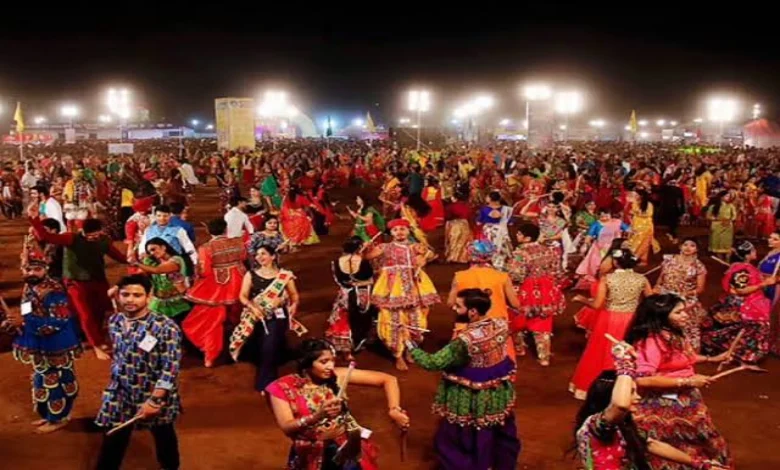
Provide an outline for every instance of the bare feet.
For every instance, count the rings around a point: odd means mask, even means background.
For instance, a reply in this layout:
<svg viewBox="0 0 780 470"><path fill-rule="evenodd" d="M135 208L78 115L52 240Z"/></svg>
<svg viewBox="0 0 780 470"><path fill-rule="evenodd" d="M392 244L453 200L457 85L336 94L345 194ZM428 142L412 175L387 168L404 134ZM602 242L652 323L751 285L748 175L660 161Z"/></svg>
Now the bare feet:
<svg viewBox="0 0 780 470"><path fill-rule="evenodd" d="M46 434L47 433L51 433L63 428L68 425L69 419L64 419L56 423L50 423L48 422L41 426L36 429L36 433Z"/></svg>
<svg viewBox="0 0 780 470"><path fill-rule="evenodd" d="M539 364L544 367L548 367L550 364L549 360L541 360L540 359Z"/></svg>
<svg viewBox="0 0 780 470"><path fill-rule="evenodd" d="M97 358L98 359L102 361L107 361L111 359L111 356L101 347L95 347L94 350L95 354Z"/></svg>
<svg viewBox="0 0 780 470"><path fill-rule="evenodd" d="M214 362L211 360L205 360L204 362L204 366L207 368L211 368L214 367Z"/></svg>
<svg viewBox="0 0 780 470"><path fill-rule="evenodd" d="M40 420L36 420L31 423L32 426L37 427L41 426L47 423L47 420L43 419L38 419Z"/></svg>
<svg viewBox="0 0 780 470"><path fill-rule="evenodd" d="M396 359L396 361L395 365L397 370L402 371L406 371L410 370L406 362L403 357L400 357Z"/></svg>

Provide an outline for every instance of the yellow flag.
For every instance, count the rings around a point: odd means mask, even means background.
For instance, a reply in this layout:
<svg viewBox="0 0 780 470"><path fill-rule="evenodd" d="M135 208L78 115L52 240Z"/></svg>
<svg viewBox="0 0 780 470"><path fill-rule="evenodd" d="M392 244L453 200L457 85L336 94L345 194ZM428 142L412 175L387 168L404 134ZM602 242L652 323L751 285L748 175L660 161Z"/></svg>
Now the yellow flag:
<svg viewBox="0 0 780 470"><path fill-rule="evenodd" d="M14 115L14 119L16 122L16 129L17 133L21 133L25 130L25 126L23 118L23 115L20 102L17 102L16 110Z"/></svg>
<svg viewBox="0 0 780 470"><path fill-rule="evenodd" d="M371 117L370 112L367 113L366 124L366 128L369 132L373 133L376 132L375 124L374 123L372 118Z"/></svg>
<svg viewBox="0 0 780 470"><path fill-rule="evenodd" d="M631 133L636 134L638 129L636 115L635 109L634 111L633 109L631 113L629 125Z"/></svg>

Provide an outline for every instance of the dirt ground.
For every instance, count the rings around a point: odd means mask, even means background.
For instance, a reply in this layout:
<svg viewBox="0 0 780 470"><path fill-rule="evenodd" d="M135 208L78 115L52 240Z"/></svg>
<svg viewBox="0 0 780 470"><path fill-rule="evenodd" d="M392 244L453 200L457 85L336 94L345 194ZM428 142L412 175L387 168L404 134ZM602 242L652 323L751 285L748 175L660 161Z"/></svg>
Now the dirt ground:
<svg viewBox="0 0 780 470"><path fill-rule="evenodd" d="M190 353L185 360L180 382L185 411L177 425L183 469L282 469L290 443L275 426L269 409L253 389L254 369L250 364L223 365L207 371L196 356ZM39 469L93 469L102 435L90 426L109 373L109 364L97 361L90 351L76 365L80 389L71 424L62 431L46 436L34 434L29 423L35 418L30 405L29 370L5 352L0 355L0 468ZM527 356L518 365L516 417L523 447L517 468L538 470L575 468L572 458L563 454L571 443L572 420L579 404L567 391L568 382L585 343L584 334L574 327L572 317L578 306L571 304L564 315L556 320L552 366L544 369ZM756 470L780 468L780 457L774 447L780 439L780 361L771 358L764 364L771 372L764 375L737 374L710 388L704 394L719 429L727 437L739 469ZM412 366L410 372L399 374L403 406L409 411L412 421L406 462L400 462L398 433L387 416L383 392L379 389L350 387L351 409L360 423L374 432L373 439L379 445L381 468L429 469L435 466L432 443L437 421L429 411L439 376ZM335 290L328 264L340 251L340 246L350 230L348 221L340 221L323 243L284 257L282 263L295 272L302 295L301 319L315 336L323 332ZM0 290L12 307L18 304L21 282L17 267L22 237L27 229L27 222L1 220L0 225L0 262L2 266ZM137 431L125 460L124 469L157 469L151 435ZM451 332L453 314L441 304L432 310L430 318L431 332L423 347L431 352L446 344ZM195 222L206 220L216 213L216 191L213 186L198 191L192 212ZM464 266L433 264L427 268L440 293L446 295L454 272ZM358 355L358 367L395 373L390 360L369 350ZM722 267L709 261L710 276L704 302L708 307L718 295ZM116 280L125 269L109 260L110 279ZM441 232L432 237L439 249L443 244ZM0 338L0 350L7 351L8 338ZM206 238L202 228L197 228L200 242ZM701 373L710 373L712 368L701 366ZM281 372L290 371L290 363Z"/></svg>

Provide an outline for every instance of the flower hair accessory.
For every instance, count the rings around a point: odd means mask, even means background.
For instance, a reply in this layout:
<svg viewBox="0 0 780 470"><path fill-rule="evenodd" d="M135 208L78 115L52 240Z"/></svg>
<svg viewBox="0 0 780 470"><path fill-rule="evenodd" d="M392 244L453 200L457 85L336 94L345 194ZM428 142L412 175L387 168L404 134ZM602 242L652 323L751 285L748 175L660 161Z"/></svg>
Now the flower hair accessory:
<svg viewBox="0 0 780 470"><path fill-rule="evenodd" d="M745 240L737 247L738 250L748 252L746 251L751 251L755 248L753 244L749 241Z"/></svg>

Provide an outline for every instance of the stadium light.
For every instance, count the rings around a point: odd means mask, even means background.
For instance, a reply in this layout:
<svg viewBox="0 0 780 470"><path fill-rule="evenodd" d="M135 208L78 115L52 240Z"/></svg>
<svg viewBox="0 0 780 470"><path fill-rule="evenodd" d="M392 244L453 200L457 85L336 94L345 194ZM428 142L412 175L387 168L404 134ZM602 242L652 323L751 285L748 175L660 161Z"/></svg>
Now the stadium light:
<svg viewBox="0 0 780 470"><path fill-rule="evenodd" d="M602 128L606 125L606 121L602 119L597 119L589 121L589 124L591 127Z"/></svg>
<svg viewBox="0 0 780 470"><path fill-rule="evenodd" d="M416 148L419 152L421 144L421 114L430 110L430 92L426 90L411 90L408 94L408 107L409 111L416 112L417 116L416 124L417 134L417 139Z"/></svg>
<svg viewBox="0 0 780 470"><path fill-rule="evenodd" d="M761 104L757 103L753 105L752 113L752 117L754 120L759 118L761 114Z"/></svg>
<svg viewBox="0 0 780 470"><path fill-rule="evenodd" d="M555 102L555 112L569 116L568 115L577 113L582 110L584 101L582 93L575 91L568 91L566 92L562 92L556 93L554 98Z"/></svg>
<svg viewBox="0 0 780 470"><path fill-rule="evenodd" d="M512 123L511 122L510 119L505 118L501 120L499 124L502 126L506 127L507 126Z"/></svg>
<svg viewBox="0 0 780 470"><path fill-rule="evenodd" d="M73 123L74 119L79 115L79 108L74 105L65 105L60 108L60 114L64 117L68 119L69 127L73 127Z"/></svg>
<svg viewBox="0 0 780 470"><path fill-rule="evenodd" d="M541 83L534 84L530 84L525 86L523 90L523 94L527 101L533 101L546 100L551 98L552 94L552 89L549 85Z"/></svg>
<svg viewBox="0 0 780 470"><path fill-rule="evenodd" d="M120 117L120 122L129 118L131 114L130 93L129 89L123 88L118 90L115 88L108 88L106 100L106 104L110 113Z"/></svg>
<svg viewBox="0 0 780 470"><path fill-rule="evenodd" d="M47 121L45 117L41 116L36 116L33 120L33 122L37 125L39 125L44 123Z"/></svg>
<svg viewBox="0 0 780 470"><path fill-rule="evenodd" d="M733 98L725 97L713 97L708 100L707 108L709 120L719 123L719 140L723 141L724 133L724 124L735 119L739 105L737 101Z"/></svg>
<svg viewBox="0 0 780 470"><path fill-rule="evenodd" d="M212 130L214 129L214 125L213 124L209 124L206 126L206 130Z"/></svg>
<svg viewBox="0 0 780 470"><path fill-rule="evenodd" d="M192 127L197 127L199 125L200 121L196 119L191 120Z"/></svg>
<svg viewBox="0 0 780 470"><path fill-rule="evenodd" d="M362 127L364 124L364 120L360 118L357 118L352 121L352 125L355 126Z"/></svg>
<svg viewBox="0 0 780 470"><path fill-rule="evenodd" d="M640 120L639 119L638 124L640 127L644 127L648 125L648 121L646 120Z"/></svg>
<svg viewBox="0 0 780 470"><path fill-rule="evenodd" d="M101 123L108 123L112 122L112 117L109 115L104 114L98 116L98 121Z"/></svg>
<svg viewBox="0 0 780 470"><path fill-rule="evenodd" d="M666 123L667 122L663 119L660 119L656 121L656 125L660 127L665 125Z"/></svg>

